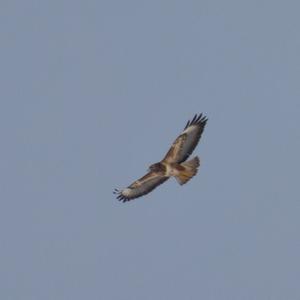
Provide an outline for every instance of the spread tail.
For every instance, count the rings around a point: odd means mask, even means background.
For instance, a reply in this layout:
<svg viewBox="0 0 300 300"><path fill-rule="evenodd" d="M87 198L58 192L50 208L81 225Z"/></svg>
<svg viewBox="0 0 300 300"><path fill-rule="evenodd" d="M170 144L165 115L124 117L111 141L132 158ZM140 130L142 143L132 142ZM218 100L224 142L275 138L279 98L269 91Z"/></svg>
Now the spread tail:
<svg viewBox="0 0 300 300"><path fill-rule="evenodd" d="M180 166L179 174L176 176L175 177L179 184L182 185L189 181L191 178L197 174L198 168L200 164L200 161L198 157L197 156L192 159L188 161L181 163Z"/></svg>

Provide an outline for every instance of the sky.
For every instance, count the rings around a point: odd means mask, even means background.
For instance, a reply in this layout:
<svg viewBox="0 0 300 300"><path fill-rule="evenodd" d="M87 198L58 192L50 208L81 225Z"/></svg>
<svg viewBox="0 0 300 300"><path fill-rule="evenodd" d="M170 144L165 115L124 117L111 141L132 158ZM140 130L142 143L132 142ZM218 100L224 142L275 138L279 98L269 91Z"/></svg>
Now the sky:
<svg viewBox="0 0 300 300"><path fill-rule="evenodd" d="M299 183L300 123L300 62L299 1L178 0L46 1L31 1L1 0L0 5L0 137L0 298L7 300L62 300L66 299L145 300L187 299L230 300L300 299L300 202ZM202 111L209 119L201 140L193 155L200 155L201 165L198 175L182 187L172 178L146 196L127 203L118 202L112 192L114 188L123 188L145 174L149 165L160 160L189 119Z"/></svg>

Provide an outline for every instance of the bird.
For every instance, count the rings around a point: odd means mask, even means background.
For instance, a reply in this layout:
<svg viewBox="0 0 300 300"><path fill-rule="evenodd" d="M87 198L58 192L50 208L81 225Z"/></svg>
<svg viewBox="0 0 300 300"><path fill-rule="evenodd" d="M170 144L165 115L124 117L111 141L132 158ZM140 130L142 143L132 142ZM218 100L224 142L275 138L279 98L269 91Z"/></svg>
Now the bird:
<svg viewBox="0 0 300 300"><path fill-rule="evenodd" d="M164 157L161 161L149 166L148 173L124 189L114 189L113 193L117 195L117 199L122 202L126 202L147 194L166 181L171 177L174 177L180 185L187 183L192 177L196 175L200 164L200 160L198 156L196 156L189 160L187 160L194 150L200 139L206 125L208 118L202 114L196 115L190 120L186 124L181 134L177 137Z"/></svg>

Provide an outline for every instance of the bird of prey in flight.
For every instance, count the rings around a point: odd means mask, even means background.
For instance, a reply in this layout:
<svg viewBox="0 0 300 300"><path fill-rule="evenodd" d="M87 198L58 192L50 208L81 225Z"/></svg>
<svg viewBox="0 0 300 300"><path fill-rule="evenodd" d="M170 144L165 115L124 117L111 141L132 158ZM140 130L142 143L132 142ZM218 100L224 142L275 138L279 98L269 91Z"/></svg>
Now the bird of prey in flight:
<svg viewBox="0 0 300 300"><path fill-rule="evenodd" d="M147 194L166 181L171 177L175 177L179 184L182 185L188 182L197 173L200 162L198 155L191 159L187 160L197 145L203 132L208 119L201 114L199 115L196 114L192 120L188 121L182 133L178 136L165 156L160 162L153 164L149 167L148 173L141 178L135 181L130 185L128 187L121 190L117 189L114 190L114 194L117 194L117 199L120 201L126 202L144 195Z"/></svg>

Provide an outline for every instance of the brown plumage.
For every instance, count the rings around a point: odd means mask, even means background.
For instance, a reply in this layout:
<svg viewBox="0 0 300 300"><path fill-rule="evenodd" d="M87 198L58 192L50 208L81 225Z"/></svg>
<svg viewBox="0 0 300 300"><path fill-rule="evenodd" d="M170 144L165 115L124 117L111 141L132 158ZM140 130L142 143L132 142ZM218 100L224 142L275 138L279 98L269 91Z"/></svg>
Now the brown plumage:
<svg viewBox="0 0 300 300"><path fill-rule="evenodd" d="M180 185L182 185L189 181L191 178L197 174L198 168L200 165L200 161L198 157L197 156L192 159L188 161L182 163L178 165L179 174L175 176L176 179Z"/></svg>
<svg viewBox="0 0 300 300"><path fill-rule="evenodd" d="M154 164L149 167L149 171L146 175L132 183L130 186L122 190L115 189L113 193L117 194L117 199L124 202L140 197L148 193L171 177L175 177L179 184L182 185L189 181L192 177L196 175L200 164L200 160L197 156L190 160L186 161L197 145L200 139L208 119L201 114L199 116L195 115L191 121L188 121L183 131L176 139L162 161Z"/></svg>

